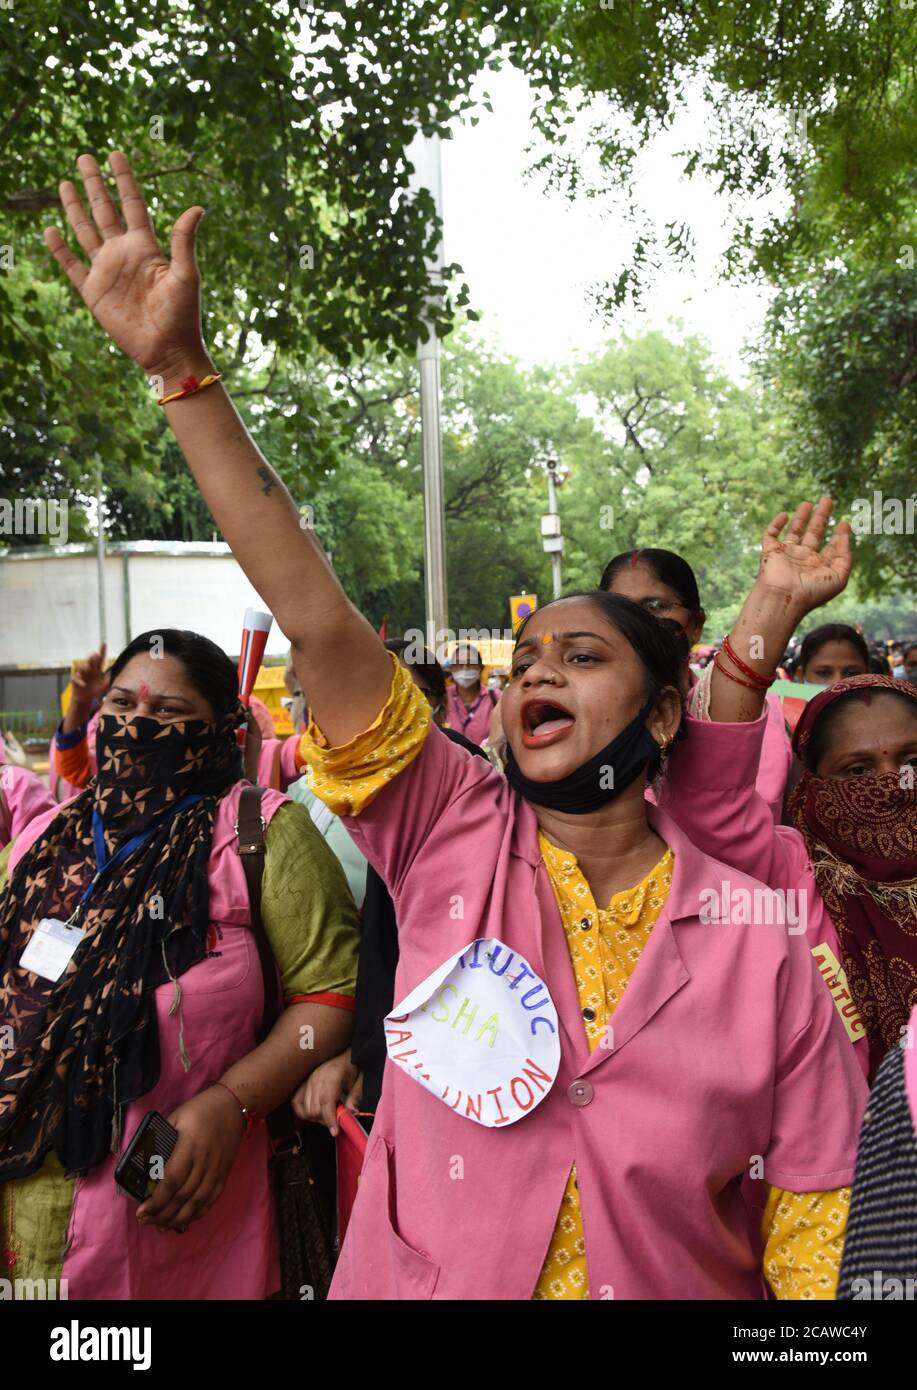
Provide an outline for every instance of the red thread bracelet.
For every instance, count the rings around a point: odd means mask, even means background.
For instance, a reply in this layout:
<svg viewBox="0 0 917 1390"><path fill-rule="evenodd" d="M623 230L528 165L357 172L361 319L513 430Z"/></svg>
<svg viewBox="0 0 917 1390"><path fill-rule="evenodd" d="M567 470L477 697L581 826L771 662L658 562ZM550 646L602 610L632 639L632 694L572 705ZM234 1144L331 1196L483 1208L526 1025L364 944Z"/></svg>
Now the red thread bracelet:
<svg viewBox="0 0 917 1390"><path fill-rule="evenodd" d="M249 1137L254 1127L258 1122L260 1117L256 1115L253 1111L244 1106L239 1098L229 1086L220 1081L215 1081L213 1085L221 1088L231 1095L239 1106L246 1125L245 1138Z"/></svg>

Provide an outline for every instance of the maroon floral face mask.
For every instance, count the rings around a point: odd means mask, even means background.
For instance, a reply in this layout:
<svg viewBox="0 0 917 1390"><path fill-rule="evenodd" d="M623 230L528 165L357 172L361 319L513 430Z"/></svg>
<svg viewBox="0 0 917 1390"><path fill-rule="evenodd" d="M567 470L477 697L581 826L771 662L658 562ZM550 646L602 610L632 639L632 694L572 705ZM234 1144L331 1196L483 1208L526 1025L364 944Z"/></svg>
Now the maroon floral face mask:
<svg viewBox="0 0 917 1390"><path fill-rule="evenodd" d="M789 805L792 822L805 838L818 885L837 930L850 989L863 1017L869 1035L872 1073L888 1049L899 1044L917 999L917 789L895 772L872 777L820 778L807 769L791 795ZM809 702L796 730L793 747L803 758L816 724L826 708L853 690L895 691L917 701L917 688L887 677L866 675L839 682Z"/></svg>

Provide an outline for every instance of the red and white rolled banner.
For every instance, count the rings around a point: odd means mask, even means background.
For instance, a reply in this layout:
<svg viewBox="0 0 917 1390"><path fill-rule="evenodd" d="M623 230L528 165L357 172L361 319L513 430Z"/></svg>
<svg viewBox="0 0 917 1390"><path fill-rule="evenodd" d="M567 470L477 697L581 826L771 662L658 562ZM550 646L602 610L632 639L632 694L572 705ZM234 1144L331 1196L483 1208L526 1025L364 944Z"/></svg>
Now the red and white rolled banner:
<svg viewBox="0 0 917 1390"><path fill-rule="evenodd" d="M271 614L248 607L245 612L238 670L240 699L244 705L248 706L257 676L261 665L273 619Z"/></svg>

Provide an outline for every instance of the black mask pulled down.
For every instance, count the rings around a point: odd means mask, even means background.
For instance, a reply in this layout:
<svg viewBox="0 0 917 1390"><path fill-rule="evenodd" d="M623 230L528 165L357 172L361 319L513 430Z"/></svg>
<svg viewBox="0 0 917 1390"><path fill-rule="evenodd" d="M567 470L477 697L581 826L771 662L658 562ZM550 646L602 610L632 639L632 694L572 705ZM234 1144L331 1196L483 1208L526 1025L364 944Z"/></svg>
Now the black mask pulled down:
<svg viewBox="0 0 917 1390"><path fill-rule="evenodd" d="M646 729L645 721L656 702L650 699L635 717L602 749L590 759L565 777L553 782L533 781L522 774L509 745L506 750L505 769L508 782L519 795L532 803L570 814L587 814L611 802L624 791L659 753L659 746Z"/></svg>

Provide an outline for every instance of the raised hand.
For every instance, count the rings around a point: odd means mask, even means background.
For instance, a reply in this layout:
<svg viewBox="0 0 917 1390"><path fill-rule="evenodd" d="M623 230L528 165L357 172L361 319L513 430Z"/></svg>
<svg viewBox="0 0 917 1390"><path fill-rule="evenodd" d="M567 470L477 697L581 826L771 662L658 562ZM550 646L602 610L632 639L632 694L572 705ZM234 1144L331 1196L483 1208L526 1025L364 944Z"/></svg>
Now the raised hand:
<svg viewBox="0 0 917 1390"><path fill-rule="evenodd" d="M170 380L177 366L203 357L200 305L200 285L195 256L195 234L205 210L198 206L189 208L176 220L171 236L171 261L165 257L154 232L146 203L134 179L129 161L123 153L112 151L108 162L116 179L121 208L120 217L93 155L83 154L77 162L92 217L87 212L74 183L65 180L59 187L62 204L77 241L89 259L88 266L71 251L56 228L45 229L45 242L92 313L113 341L151 376Z"/></svg>
<svg viewBox="0 0 917 1390"><path fill-rule="evenodd" d="M71 671L70 679L73 699L84 705L89 706L97 699L104 695L108 688L109 679L104 667L107 648L104 642L99 649L91 653L88 657L75 662Z"/></svg>
<svg viewBox="0 0 917 1390"><path fill-rule="evenodd" d="M813 609L828 602L845 588L851 569L851 529L848 522L840 522L829 544L822 545L832 508L831 498L823 497L814 510L810 502L800 504L791 520L786 512L779 513L765 530L758 576L729 635L729 645L738 658L736 662L726 650L718 656L710 678L709 716L716 722L743 722L757 719L762 711L766 682L772 678L790 638L801 620ZM762 676L765 684L757 688L748 675Z"/></svg>
<svg viewBox="0 0 917 1390"><path fill-rule="evenodd" d="M799 505L783 538L781 534L788 521L788 513L782 511L766 528L762 542L762 554L758 583L773 592L786 595L788 609L800 619L813 609L826 603L842 591L848 581L852 562L850 524L845 521L840 522L831 540L822 547L833 501L824 496L815 508L807 501Z"/></svg>

